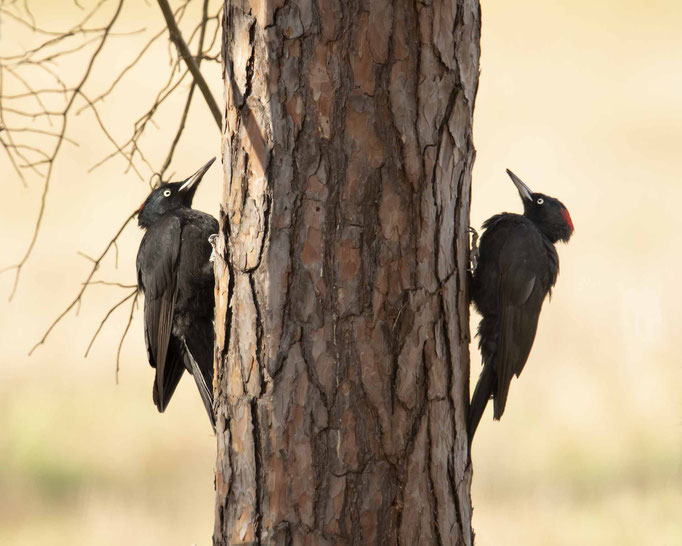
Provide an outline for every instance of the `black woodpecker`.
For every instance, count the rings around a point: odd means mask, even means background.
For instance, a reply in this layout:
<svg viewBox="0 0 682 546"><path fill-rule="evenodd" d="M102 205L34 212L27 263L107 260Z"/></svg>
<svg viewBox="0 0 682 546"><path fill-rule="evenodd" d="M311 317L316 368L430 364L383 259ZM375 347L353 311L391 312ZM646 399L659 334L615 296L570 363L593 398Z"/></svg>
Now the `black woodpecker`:
<svg viewBox="0 0 682 546"><path fill-rule="evenodd" d="M556 282L559 269L559 259L554 245L559 241L568 242L574 229L568 210L559 200L540 193L534 193L512 171L506 170L521 195L524 207L524 214L502 213L489 218L483 225L485 230L480 241L478 261L472 277L471 289L472 299L482 316L478 327L479 345L482 355L483 369L473 394L468 417L468 435L471 442L488 401L492 396L494 407L494 419L499 420L504 412L512 375L519 376L528 358L535 336L542 304Z"/></svg>
<svg viewBox="0 0 682 546"><path fill-rule="evenodd" d="M144 332L149 363L156 371L153 389L153 400L160 413L165 410L185 370L192 374L214 430L215 422L213 409L214 285L213 265L209 260L212 250L208 240L210 235L218 233L218 221L210 215L191 208L193 197L203 176L214 162L214 158L183 182L164 183L152 191L139 210L138 223L145 231L136 259L138 286L145 294L144 315Z"/></svg>

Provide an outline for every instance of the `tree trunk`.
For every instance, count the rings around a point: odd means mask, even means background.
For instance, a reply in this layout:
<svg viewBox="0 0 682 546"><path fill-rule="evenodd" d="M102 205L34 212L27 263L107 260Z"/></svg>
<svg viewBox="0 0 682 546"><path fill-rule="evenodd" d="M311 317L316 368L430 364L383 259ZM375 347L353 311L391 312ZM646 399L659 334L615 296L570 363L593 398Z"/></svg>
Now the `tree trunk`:
<svg viewBox="0 0 682 546"><path fill-rule="evenodd" d="M472 119L479 69L480 8L477 0L392 1L388 0L235 0L225 2L223 49L226 107L223 148L225 181L220 218L220 244L226 264L218 260L216 293L217 495L214 544L472 544L470 485L466 430L469 389L469 317L467 274L470 185L473 162Z"/></svg>

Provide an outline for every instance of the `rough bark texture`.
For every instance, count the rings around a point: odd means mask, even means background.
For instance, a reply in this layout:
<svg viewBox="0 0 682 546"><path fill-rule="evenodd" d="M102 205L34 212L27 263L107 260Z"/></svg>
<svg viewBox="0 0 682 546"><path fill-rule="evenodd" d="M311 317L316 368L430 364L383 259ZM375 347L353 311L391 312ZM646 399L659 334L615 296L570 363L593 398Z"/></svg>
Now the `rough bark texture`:
<svg viewBox="0 0 682 546"><path fill-rule="evenodd" d="M466 416L469 394L469 349L467 273L470 186L473 161L472 118L479 73L480 8L477 0L406 1L374 0L235 0L226 2L223 43L226 111L223 158L226 177L222 201L220 243L227 265L218 260L216 290L218 450L215 544L472 544L470 470L467 453Z"/></svg>

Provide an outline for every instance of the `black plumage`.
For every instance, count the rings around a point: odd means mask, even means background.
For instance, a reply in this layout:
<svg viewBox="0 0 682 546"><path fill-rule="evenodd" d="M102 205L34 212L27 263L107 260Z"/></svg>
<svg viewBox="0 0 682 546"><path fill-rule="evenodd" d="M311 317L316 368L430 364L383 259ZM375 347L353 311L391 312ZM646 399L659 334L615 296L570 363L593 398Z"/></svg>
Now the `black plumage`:
<svg viewBox="0 0 682 546"><path fill-rule="evenodd" d="M146 232L141 242L137 256L137 270L138 286L145 294L144 317L144 330L149 363L156 371L153 393L153 401L161 413L165 410L185 369L193 375L213 428L215 424L213 409L214 285L213 265L210 261L212 248L208 241L209 236L218 232L218 221L211 216L191 208L193 197L203 176L215 160L215 157L184 182L165 183L153 190L139 210L138 223Z"/></svg>
<svg viewBox="0 0 682 546"><path fill-rule="evenodd" d="M573 225L567 209L559 200L540 193L533 193L515 174L506 170L521 195L524 206L524 215L504 213L493 216L484 223L484 232L480 241L478 262L472 278L471 289L472 299L482 316L478 329L479 345L482 354L483 370L474 391L468 417L468 434L470 443L490 397L494 399L494 419L500 419L504 411L512 375L519 376L528 358L535 336L542 304L556 282L559 269L559 260L554 244L559 241L568 242L573 232Z"/></svg>

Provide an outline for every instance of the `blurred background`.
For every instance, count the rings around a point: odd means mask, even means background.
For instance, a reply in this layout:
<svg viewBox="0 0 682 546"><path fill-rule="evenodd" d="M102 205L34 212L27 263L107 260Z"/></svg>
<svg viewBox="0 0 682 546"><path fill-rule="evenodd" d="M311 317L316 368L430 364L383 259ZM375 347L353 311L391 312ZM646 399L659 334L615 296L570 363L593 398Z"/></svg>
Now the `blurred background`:
<svg viewBox="0 0 682 546"><path fill-rule="evenodd" d="M495 212L521 210L520 199L503 170L511 167L531 188L560 198L569 208L577 231L568 246L560 245L561 273L552 300L545 304L534 348L520 380L514 380L503 422L493 424L490 410L485 414L474 445L473 519L478 545L682 545L682 324L680 203L682 199L682 10L677 0L627 1L484 0L481 75L475 118L476 159L471 217L476 227ZM142 179L127 171L125 159L116 157L89 173L91 166L112 151L88 110L69 121L69 133L81 146L65 143L53 171L41 233L11 302L14 271L0 275L0 545L210 544L213 526L214 439L192 381L182 381L167 412L161 417L151 403L152 371L147 365L139 311L121 351L119 378L116 383L116 350L131 310L127 302L112 314L85 360L86 346L109 308L126 294L121 287L103 285L89 286L77 315L71 312L29 358L27 353L76 295L92 264L86 256L96 256L148 193L151 170L141 168ZM99 109L114 138L124 142L132 132L131 121L146 112L168 74L168 43L160 38ZM3 197L0 201L0 268L18 262L27 247L40 205L42 180L29 174L25 188L0 152ZM196 93L187 127L168 173L183 179L219 151L220 135L202 98ZM91 93L101 93L144 44L149 34L113 38L92 72ZM182 93L161 106L142 143L151 165L163 163L185 101ZM129 285L135 283L134 260L141 233L132 223L119 240L118 251L104 259L97 278ZM54 31L70 27L80 12L71 2L30 1L37 23ZM116 27L122 32L146 27L148 33L160 30L163 23L157 4L138 2L124 10ZM36 46L36 38L0 13L0 48L6 56ZM222 176L215 166L205 177L194 206L216 215ZM66 79L80 76L86 56L76 53L54 67ZM223 96L219 65L205 66L217 100ZM188 5L186 33L199 15L199 2ZM472 345L472 382L481 370L478 352ZM3 93L22 92L21 85L5 77Z"/></svg>

